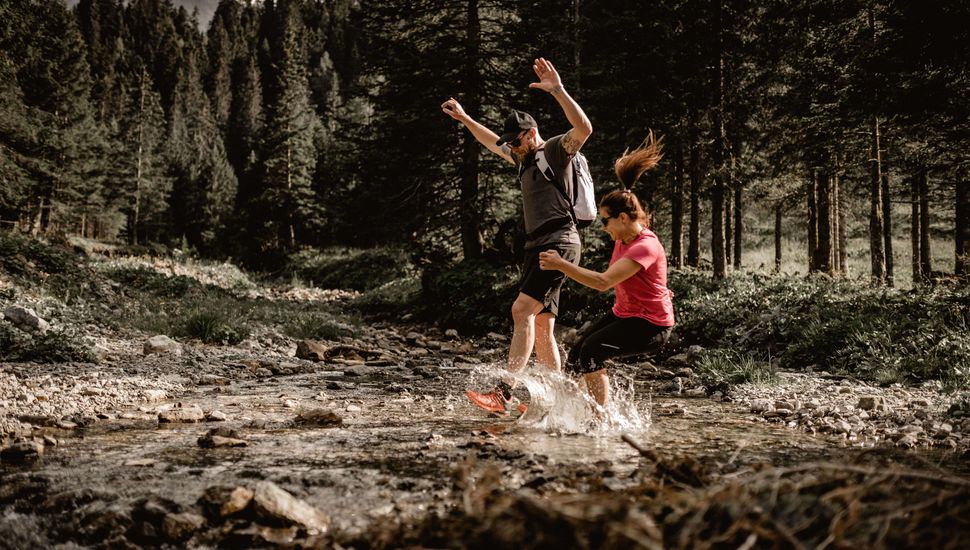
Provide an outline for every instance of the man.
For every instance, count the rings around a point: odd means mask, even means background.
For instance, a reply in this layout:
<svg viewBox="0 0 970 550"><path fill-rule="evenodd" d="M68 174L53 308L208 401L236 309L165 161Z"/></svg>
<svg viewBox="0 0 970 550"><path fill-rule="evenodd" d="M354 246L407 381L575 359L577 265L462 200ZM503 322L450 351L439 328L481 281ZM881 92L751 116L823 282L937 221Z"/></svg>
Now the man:
<svg viewBox="0 0 970 550"><path fill-rule="evenodd" d="M561 370L561 359L553 331L558 308L560 290L564 277L561 271L542 271L539 266L539 252L554 250L571 263L579 263L581 245L570 202L559 189L572 189L573 172L570 168L571 160L592 133L591 123L581 108L564 89L559 75L550 61L540 58L534 61L533 68L539 80L530 84L530 88L547 92L559 103L572 128L564 134L543 141L533 116L515 110L506 120L500 137L467 115L456 100L450 99L441 106L444 112L464 125L482 145L518 168L527 237L525 260L518 295L511 309L514 326L508 361L508 370L514 373L524 369L534 349L538 363L553 371ZM491 412L504 413L516 407L512 399L512 382L503 379L494 392L482 393L467 391L468 397L476 405ZM554 175L554 181L549 181L537 167L536 152L541 149Z"/></svg>

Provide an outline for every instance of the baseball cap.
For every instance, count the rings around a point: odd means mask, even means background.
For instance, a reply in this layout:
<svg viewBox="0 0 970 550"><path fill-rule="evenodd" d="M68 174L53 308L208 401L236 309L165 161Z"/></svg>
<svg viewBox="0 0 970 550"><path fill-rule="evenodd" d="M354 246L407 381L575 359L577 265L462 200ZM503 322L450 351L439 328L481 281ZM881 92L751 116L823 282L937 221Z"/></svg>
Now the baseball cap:
<svg viewBox="0 0 970 550"><path fill-rule="evenodd" d="M515 110L506 118L503 128L502 133L496 144L500 146L511 140L515 139L518 134L525 130L533 128L537 128L537 124L534 118L530 115L522 111Z"/></svg>

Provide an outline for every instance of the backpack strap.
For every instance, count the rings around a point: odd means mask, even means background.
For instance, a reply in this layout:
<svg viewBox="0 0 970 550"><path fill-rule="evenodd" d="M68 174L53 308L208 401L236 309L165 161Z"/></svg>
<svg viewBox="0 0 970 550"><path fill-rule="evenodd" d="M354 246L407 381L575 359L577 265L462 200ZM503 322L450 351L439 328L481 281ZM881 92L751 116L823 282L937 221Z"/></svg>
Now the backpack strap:
<svg viewBox="0 0 970 550"><path fill-rule="evenodd" d="M555 188L566 201L570 209L570 217L573 223L578 225L577 217L574 210L575 198L578 194L576 169L573 160L569 161L573 167L574 183L573 198L570 198L565 188L566 184L564 179L562 185L558 185L556 181L555 173L545 157L544 148L539 148L536 153L536 164L539 171Z"/></svg>

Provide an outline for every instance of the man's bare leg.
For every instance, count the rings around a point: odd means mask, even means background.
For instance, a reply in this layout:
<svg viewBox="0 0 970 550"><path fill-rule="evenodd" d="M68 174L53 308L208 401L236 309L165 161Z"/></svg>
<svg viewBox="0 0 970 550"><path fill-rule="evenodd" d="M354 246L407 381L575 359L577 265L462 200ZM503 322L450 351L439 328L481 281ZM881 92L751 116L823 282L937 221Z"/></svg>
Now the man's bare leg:
<svg viewBox="0 0 970 550"><path fill-rule="evenodd" d="M543 308L542 303L527 295L520 293L512 306L512 314L514 327L508 360L508 370L513 373L521 371L526 367L528 360L532 353L535 342L535 325L536 317Z"/></svg>
<svg viewBox="0 0 970 550"><path fill-rule="evenodd" d="M537 362L545 368L553 372L557 372L561 371L561 361L560 352L554 334L554 328L556 319L555 315L548 312L538 313L535 322L535 351Z"/></svg>

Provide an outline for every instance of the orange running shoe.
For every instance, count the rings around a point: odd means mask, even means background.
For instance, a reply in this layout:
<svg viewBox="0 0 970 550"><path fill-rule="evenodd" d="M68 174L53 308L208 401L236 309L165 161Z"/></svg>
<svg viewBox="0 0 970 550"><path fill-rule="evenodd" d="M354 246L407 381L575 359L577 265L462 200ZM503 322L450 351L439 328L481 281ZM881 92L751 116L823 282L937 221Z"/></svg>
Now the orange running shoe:
<svg viewBox="0 0 970 550"><path fill-rule="evenodd" d="M508 415L512 410L517 411L520 415L525 413L528 409L528 405L520 402L516 399L506 400L498 391L494 391L486 393L481 393L470 390L466 390L466 395L472 403L482 409L491 413L502 415Z"/></svg>

